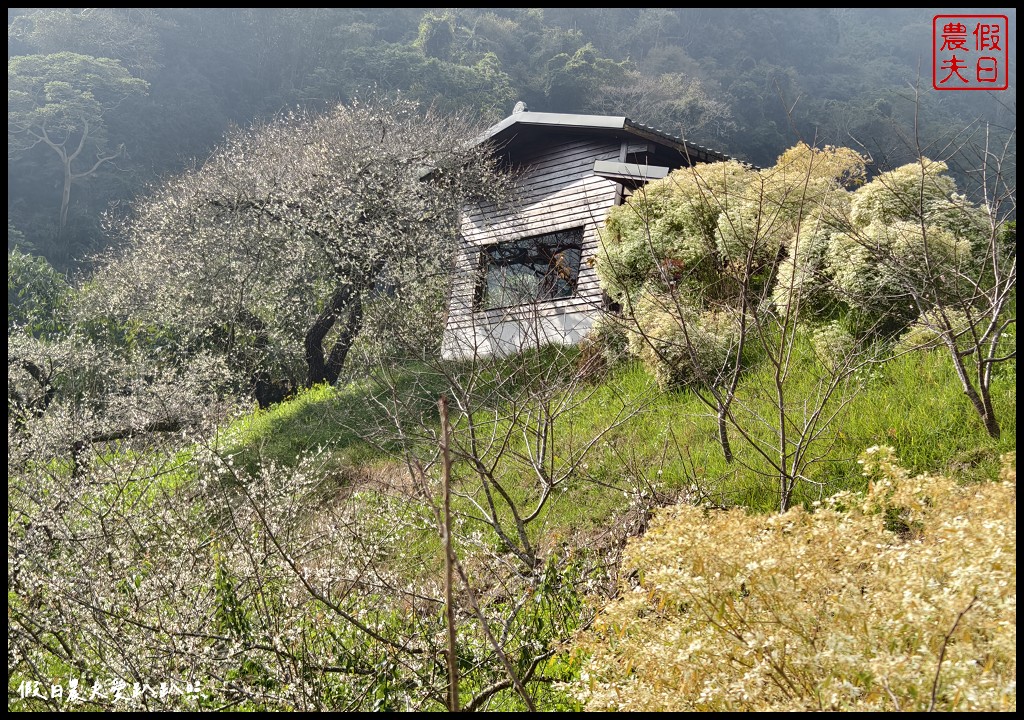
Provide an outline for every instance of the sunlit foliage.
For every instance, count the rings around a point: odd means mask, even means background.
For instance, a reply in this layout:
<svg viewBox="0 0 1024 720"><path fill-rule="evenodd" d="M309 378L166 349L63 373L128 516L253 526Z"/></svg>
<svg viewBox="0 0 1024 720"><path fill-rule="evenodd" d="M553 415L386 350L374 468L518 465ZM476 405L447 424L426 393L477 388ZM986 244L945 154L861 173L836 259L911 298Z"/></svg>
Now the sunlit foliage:
<svg viewBox="0 0 1024 720"><path fill-rule="evenodd" d="M889 448L873 447L861 460L870 485L866 494L842 493L814 509L796 508L777 516L752 516L739 509L726 512L681 505L660 512L645 537L630 544L627 554L639 584L603 610L592 628L573 647L587 658L579 681L571 687L588 710L640 711L907 711L924 710L1003 711L1016 709L1015 460L1006 456L1001 481L963 486L945 475L911 475L900 467Z"/></svg>

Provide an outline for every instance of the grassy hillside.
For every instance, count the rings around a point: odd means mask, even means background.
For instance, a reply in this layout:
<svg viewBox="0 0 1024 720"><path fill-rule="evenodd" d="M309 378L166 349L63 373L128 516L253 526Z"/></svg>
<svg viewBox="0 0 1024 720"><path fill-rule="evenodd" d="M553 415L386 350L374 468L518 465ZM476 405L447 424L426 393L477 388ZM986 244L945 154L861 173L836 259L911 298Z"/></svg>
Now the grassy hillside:
<svg viewBox="0 0 1024 720"><path fill-rule="evenodd" d="M554 527L601 523L618 504L628 476L659 491L681 490L695 483L714 503L768 512L774 508L773 490L753 456L740 445L738 462L729 467L716 444L716 426L706 406L688 391L661 392L641 365L630 362L610 370L596 383L578 391L585 396L566 420L580 436L592 435L614 423L617 409L626 404L639 412L605 435L588 460L586 471L554 508L551 520ZM892 446L910 472L954 472L968 480L992 479L998 475L1000 454L1015 449L1015 366L1001 366L994 395L1004 432L999 440L989 438L963 395L947 355L941 349L903 355L865 372L834 436L825 460L801 496L806 504L841 490L860 490L865 486L856 460L866 447L881 444ZM394 461L393 452L375 431L387 422L379 402L389 391L382 383L364 381L336 388L322 386L303 392L293 399L234 421L221 435L224 450L250 463L266 459L286 466L312 451L326 454L341 476L351 472L353 479L372 476L374 467ZM411 419L437 430L436 400L444 385L429 369L411 366L391 381L421 414ZM757 407L759 390L770 384L769 368L759 368L747 375L741 383L740 396L751 399L751 407L767 413L770 406ZM558 361L571 366L572 358Z"/></svg>

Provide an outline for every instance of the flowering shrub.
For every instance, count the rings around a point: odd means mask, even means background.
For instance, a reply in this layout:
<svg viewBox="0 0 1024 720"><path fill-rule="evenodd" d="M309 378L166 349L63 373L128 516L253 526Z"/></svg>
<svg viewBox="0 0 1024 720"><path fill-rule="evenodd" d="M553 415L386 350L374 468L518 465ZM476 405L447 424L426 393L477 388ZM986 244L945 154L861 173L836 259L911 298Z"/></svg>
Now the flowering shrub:
<svg viewBox="0 0 1024 720"><path fill-rule="evenodd" d="M834 300L826 257L835 218L849 215L850 194L845 187L861 185L865 176L864 158L851 149L833 147L813 148L801 142L781 155L775 166L759 170L732 161L681 168L635 192L626 203L609 210L595 263L602 286L613 300L621 304L638 328L629 347L665 385L685 386L697 380L714 386L723 379L722 370L739 359L725 359L737 345L734 318L725 318L722 307L732 308L732 315L769 309L769 296L777 307L788 305L793 295L806 305L805 314L813 314ZM666 298L652 303L648 297Z"/></svg>
<svg viewBox="0 0 1024 720"><path fill-rule="evenodd" d="M827 259L830 246L832 230L822 217L816 216L806 221L790 243L789 251L780 263L772 298L775 308L783 314L788 306L801 316L824 315L836 299L832 287L833 275L828 266Z"/></svg>
<svg viewBox="0 0 1024 720"><path fill-rule="evenodd" d="M912 320L917 310L917 304L909 300L906 287L927 288L940 299L944 299L949 291L956 292L957 288L947 288L942 273L946 272L951 279L969 271L975 261L972 255L972 241L959 237L952 230L928 224L923 231L921 222L899 220L889 223L875 222L856 232L834 234L829 254L829 263L837 293L853 307L868 315L891 319L905 326ZM929 298L923 289L919 294Z"/></svg>
<svg viewBox="0 0 1024 720"><path fill-rule="evenodd" d="M946 175L947 164L922 158L921 162L908 164L882 174L853 193L850 200L849 221L844 230L833 234L827 265L833 274L836 292L852 307L873 317L891 319L898 329L910 324L919 308L909 299L916 296L924 303L949 302L958 306L969 285L964 279L979 277L980 263L986 251L991 224L984 208L969 202L955 191L955 182Z"/></svg>
<svg viewBox="0 0 1024 720"><path fill-rule="evenodd" d="M961 486L947 476L911 475L898 465L890 448L870 448L861 459L870 486L865 494L842 493L812 512L798 507L776 516L750 516L739 510L709 512L686 504L664 510L652 523L649 531L627 549L627 559L638 572L639 585L604 610L573 650L585 656L581 678L569 688L588 710L840 711L943 710L974 711L1015 709L1016 632L1015 505L1015 459L1007 455L999 482Z"/></svg>
<svg viewBox="0 0 1024 720"><path fill-rule="evenodd" d="M811 334L811 342L816 358L832 371L841 368L846 359L857 350L857 344L855 339L847 329L838 321L831 321L815 328Z"/></svg>
<svg viewBox="0 0 1024 720"><path fill-rule="evenodd" d="M701 165L671 173L668 177L652 182L632 195L628 202L611 210L601 234L601 249L596 258L596 269L603 286L614 299L620 300L638 291L644 284L683 281L696 283L700 286L714 283L719 271L720 259L717 254L719 214L742 199L751 171L736 161Z"/></svg>
<svg viewBox="0 0 1024 720"><path fill-rule="evenodd" d="M898 340L896 347L900 350L928 349L940 346L942 342L942 335L945 325L943 316L935 310L929 310L917 319ZM964 312L955 309L945 310L945 319L954 333L961 335L969 332L971 323ZM963 346L964 341L957 344Z"/></svg>
<svg viewBox="0 0 1024 720"><path fill-rule="evenodd" d="M686 387L695 384L712 384L718 382L729 369L734 358L731 352L736 343L738 322L735 314L722 310L700 310L685 300L664 295L645 294L637 304L635 314L635 324L627 327L628 350L641 359L663 389Z"/></svg>

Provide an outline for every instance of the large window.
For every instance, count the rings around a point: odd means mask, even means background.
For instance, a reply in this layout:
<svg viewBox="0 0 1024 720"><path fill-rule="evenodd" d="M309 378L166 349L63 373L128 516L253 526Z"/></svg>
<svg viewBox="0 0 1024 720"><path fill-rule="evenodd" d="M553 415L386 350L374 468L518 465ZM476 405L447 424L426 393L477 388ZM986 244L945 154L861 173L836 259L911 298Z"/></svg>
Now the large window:
<svg viewBox="0 0 1024 720"><path fill-rule="evenodd" d="M476 299L477 309L490 309L507 307L544 300L570 297L575 294L581 259L583 228L573 229L525 238L484 248L481 253L481 270Z"/></svg>

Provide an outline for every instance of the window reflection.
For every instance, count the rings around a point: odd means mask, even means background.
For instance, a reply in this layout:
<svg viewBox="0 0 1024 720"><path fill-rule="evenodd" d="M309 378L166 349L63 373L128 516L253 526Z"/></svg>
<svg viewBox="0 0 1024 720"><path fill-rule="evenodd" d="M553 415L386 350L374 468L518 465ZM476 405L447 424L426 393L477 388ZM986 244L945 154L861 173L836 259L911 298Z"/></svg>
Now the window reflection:
<svg viewBox="0 0 1024 720"><path fill-rule="evenodd" d="M481 254L481 274L477 292L477 309L489 309L512 306L546 300L571 297L575 293L581 259L583 228L568 230L525 238L484 248Z"/></svg>

